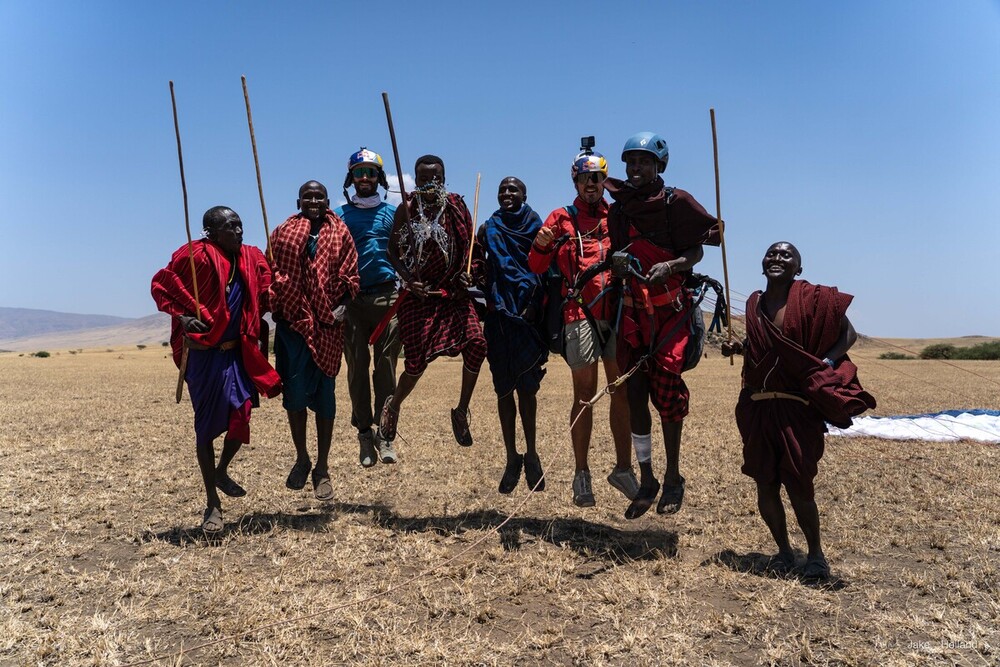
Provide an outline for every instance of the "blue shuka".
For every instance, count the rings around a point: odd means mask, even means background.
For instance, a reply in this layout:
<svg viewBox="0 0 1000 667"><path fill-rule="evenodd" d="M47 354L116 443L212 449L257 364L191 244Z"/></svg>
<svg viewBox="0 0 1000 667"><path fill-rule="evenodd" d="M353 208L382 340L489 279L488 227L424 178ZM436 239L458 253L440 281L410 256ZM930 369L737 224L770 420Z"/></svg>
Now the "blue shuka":
<svg viewBox="0 0 1000 667"><path fill-rule="evenodd" d="M503 398L515 389L528 394L536 393L545 372L543 367L547 359L548 349L538 325L541 314L544 294L544 277L531 272L528 266L528 254L535 236L542 225L542 219L526 204L518 211L513 213L497 210L484 224L484 248L486 252L486 294L488 311L484 323L484 334L488 342L487 355L496 393Z"/></svg>

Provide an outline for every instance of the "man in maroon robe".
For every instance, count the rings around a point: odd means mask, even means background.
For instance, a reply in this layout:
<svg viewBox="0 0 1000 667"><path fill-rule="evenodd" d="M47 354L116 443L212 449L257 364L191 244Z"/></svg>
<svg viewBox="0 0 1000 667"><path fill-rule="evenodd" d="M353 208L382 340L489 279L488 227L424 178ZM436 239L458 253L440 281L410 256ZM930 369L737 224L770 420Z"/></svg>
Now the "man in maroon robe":
<svg viewBox="0 0 1000 667"><path fill-rule="evenodd" d="M462 355L464 361L458 405L450 411L453 433L460 446L471 446L473 442L468 420L469 405L486 353L486 342L468 290L474 279L467 270L468 253L473 240L473 222L462 196L445 191L445 169L442 159L427 154L417 160L415 166L416 192L397 208L388 248L388 257L407 286L407 293L400 295L397 316L404 349L404 370L393 395L385 402L380 419L380 437L390 442L395 438L399 413L403 402L413 390L429 363L437 357ZM481 253L476 252L472 269L477 273L482 270Z"/></svg>
<svg viewBox="0 0 1000 667"><path fill-rule="evenodd" d="M756 480L759 510L779 549L769 563L776 571L787 572L796 566L789 540L779 488L784 485L799 525L807 539L808 557L802 573L806 578L826 579L830 569L821 547L819 515L814 496L814 480L823 452L827 421L843 429L851 425L851 418L875 406L875 399L859 385L856 367L845 354L858 337L845 312L854 297L836 289L794 279L801 274L801 256L793 244L779 241L768 248L762 263L767 282L765 292L755 291L746 302L746 341L722 344L723 355L744 354L743 386L736 409L736 419L744 445L743 473Z"/></svg>
<svg viewBox="0 0 1000 667"><path fill-rule="evenodd" d="M174 361L184 372L195 413L196 453L206 491L207 505L202 526L206 532L219 532L223 527L220 500L216 488L233 497L243 496L247 492L227 474L228 465L243 444L249 442L251 407L258 404L258 391L271 398L281 392L280 379L259 348L260 320L272 272L259 248L242 244L242 224L238 215L229 208L219 206L208 210L203 217L204 239L181 247L174 253L168 265L152 278L151 292L159 310L172 316L171 341ZM219 464L215 464L214 439L226 432ZM192 280L192 262L196 276Z"/></svg>
<svg viewBox="0 0 1000 667"><path fill-rule="evenodd" d="M688 413L689 393L681 374L690 332L690 317L700 317L684 284L703 255L702 244L718 245L720 241L716 217L709 215L690 193L665 185L661 176L669 158L666 142L658 135L644 131L627 140L622 153L628 180L608 178L605 186L614 201L607 219L613 252L627 252L635 271L626 278L618 331L618 361L623 373L634 371L627 384L633 446L640 469L640 487L624 516L633 520L647 512L661 489L652 468L650 402L657 411L663 433L666 463L661 497L657 505L657 513L676 513L682 505L686 483L678 468L683 420Z"/></svg>

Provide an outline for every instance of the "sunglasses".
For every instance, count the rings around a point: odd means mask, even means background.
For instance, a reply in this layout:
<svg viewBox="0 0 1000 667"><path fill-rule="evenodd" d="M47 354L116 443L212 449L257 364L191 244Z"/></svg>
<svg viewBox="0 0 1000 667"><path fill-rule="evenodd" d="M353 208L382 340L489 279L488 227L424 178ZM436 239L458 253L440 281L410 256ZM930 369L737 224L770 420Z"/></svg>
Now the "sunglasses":
<svg viewBox="0 0 1000 667"><path fill-rule="evenodd" d="M582 185L584 184L591 183L598 184L603 182L606 177L603 173L597 172L587 172L578 174L575 178L575 182Z"/></svg>
<svg viewBox="0 0 1000 667"><path fill-rule="evenodd" d="M363 167L359 166L352 169L351 173L354 178L361 178L366 177L373 178L377 178L378 174L378 169L371 167Z"/></svg>

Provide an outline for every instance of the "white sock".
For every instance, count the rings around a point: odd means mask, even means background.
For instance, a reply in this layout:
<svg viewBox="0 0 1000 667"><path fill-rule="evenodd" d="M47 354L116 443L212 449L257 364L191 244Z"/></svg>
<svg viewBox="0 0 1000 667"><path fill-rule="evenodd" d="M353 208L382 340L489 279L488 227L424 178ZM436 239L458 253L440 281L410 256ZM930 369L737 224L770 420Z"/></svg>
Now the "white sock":
<svg viewBox="0 0 1000 667"><path fill-rule="evenodd" d="M636 456L638 463L647 463L651 461L651 433L642 435L631 433L632 443Z"/></svg>

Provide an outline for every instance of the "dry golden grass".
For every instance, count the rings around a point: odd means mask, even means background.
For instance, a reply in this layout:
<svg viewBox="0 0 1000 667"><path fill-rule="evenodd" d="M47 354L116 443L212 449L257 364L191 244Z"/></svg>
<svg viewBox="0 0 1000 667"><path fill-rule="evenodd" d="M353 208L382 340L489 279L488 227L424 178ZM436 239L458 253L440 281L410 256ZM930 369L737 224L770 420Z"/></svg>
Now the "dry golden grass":
<svg viewBox="0 0 1000 667"><path fill-rule="evenodd" d="M500 532L493 530L524 499L524 486L511 498L495 493L504 460L490 379L485 373L473 403L475 446L467 450L454 445L447 410L457 397L458 362L436 361L403 409L399 465L360 469L343 385L331 468L337 501L325 504L282 486L293 454L280 401L268 401L254 416L254 442L240 453L230 470L250 491L245 499L224 499L225 533L209 541L197 530L204 502L193 450L191 404L172 402L175 372L162 347L34 358L0 355L0 459L2 466L0 529L0 664L123 665L167 654L158 664L461 664L880 665L997 664L1000 647L1000 507L997 491L1000 447L971 443L943 444L831 438L817 481L825 545L836 578L825 586L764 575L759 565L773 547L756 510L752 481L740 475L741 444L731 415L739 384L738 368L713 355L687 376L694 397L681 455L689 492L679 515L622 519L625 501L602 480L613 462L606 419L596 419L592 458L598 506L584 511L571 505L572 466L568 440L569 375L560 359L552 362L540 396L540 451L548 473L548 490L532 498ZM991 381L931 361L879 362L861 353L862 381L879 398L882 415L957 406L999 408L1000 363L957 362ZM654 463L663 465L659 433L654 432Z"/></svg>

